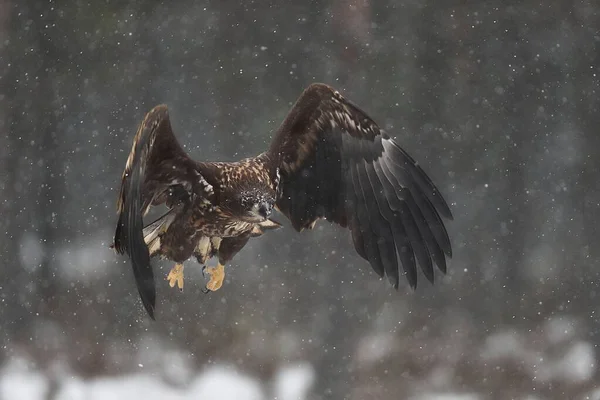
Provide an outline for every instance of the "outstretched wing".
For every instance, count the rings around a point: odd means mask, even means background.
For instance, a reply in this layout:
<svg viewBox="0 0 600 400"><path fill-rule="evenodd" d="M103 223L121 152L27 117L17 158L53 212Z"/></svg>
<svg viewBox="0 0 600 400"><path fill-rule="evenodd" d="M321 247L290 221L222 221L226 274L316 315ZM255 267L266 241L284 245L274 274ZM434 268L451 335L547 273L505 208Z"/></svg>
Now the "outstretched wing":
<svg viewBox="0 0 600 400"><path fill-rule="evenodd" d="M428 279L433 282L433 260L442 272L446 271L446 256L452 257L451 244L441 216L452 219L452 214L446 202L434 184L417 163L365 113L326 84L313 84L304 91L282 124L274 138L267 154L280 172L280 196L276 204L279 210L289 218L296 230L313 227L318 219L323 218L350 229L356 251L367 260L380 276L386 275L393 286L398 287L400 261L410 285L415 288L417 280L416 260Z"/></svg>
<svg viewBox="0 0 600 400"><path fill-rule="evenodd" d="M114 249L121 254L127 253L130 257L138 290L143 303L150 316L154 318L155 299L156 295L154 277L150 262L150 254L143 235L143 217L152 205L166 204L170 208L183 204L189 204L195 187L200 181L194 162L188 157L175 138L170 124L167 106L159 105L146 114L136 133L123 175L117 206L119 216L114 239Z"/></svg>

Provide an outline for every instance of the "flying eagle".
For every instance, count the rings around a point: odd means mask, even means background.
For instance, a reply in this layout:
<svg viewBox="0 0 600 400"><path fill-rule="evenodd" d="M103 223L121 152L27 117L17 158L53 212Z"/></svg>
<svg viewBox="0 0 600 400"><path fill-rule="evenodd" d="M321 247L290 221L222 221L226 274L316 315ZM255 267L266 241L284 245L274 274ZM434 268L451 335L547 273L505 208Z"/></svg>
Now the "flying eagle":
<svg viewBox="0 0 600 400"><path fill-rule="evenodd" d="M268 149L260 155L237 162L198 162L189 157L174 137L166 105L155 106L145 117L136 133L123 175L117 206L119 215L113 245L118 254L129 254L141 300L150 317L154 319L156 292L150 257L159 256L176 262L167 277L171 286L183 287L183 263L193 255L211 277L204 291L217 291L224 281L224 266L245 246L249 239L282 226L270 217L274 208L286 216L297 231L313 228L319 219L326 219L350 230L356 252L369 263L380 277L386 276L393 287L398 288L400 263L411 287L415 287L417 280L417 260L427 280L434 282L433 262L445 274L447 257L452 257L451 244L441 216L452 220L450 208L432 181L415 161L364 112L328 85L316 83L309 86L301 95L277 131ZM168 212L144 227L143 218L152 206L166 205ZM219 260L215 267L205 267L206 262L215 255Z"/></svg>

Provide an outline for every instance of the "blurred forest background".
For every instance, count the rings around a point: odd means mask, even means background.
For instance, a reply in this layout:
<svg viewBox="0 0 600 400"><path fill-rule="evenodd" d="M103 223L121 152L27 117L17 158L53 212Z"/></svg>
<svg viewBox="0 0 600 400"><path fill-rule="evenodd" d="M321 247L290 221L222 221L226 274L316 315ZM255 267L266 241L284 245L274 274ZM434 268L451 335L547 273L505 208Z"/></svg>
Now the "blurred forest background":
<svg viewBox="0 0 600 400"><path fill-rule="evenodd" d="M258 383L260 391L253 399L432 399L450 392L462 399L600 399L600 255L599 236L600 210L600 2L589 0L508 1L348 0L278 2L266 1L32 1L0 0L0 366L0 397L11 398L19 371L41 374L43 398L92 398L64 392L68 382L142 374L182 392L202 370L221 365ZM185 292L178 292L161 279L172 265L154 261L159 283L156 323L149 320L141 306L128 261L109 250L116 218L115 203L121 175L136 128L145 113L157 103L167 103L178 139L195 159L230 161L261 152L301 91L314 81L329 83L364 109L418 160L451 204L455 220L447 225L455 252L447 273L431 285L422 276L415 292L404 281L396 292L355 254L348 233L323 221L313 232L298 234L290 226L252 241L233 261L222 290L206 296L199 291L206 283L194 261L187 263ZM280 370L301 365L295 384L304 387L302 395L280 387ZM204 399L222 399L216 383ZM141 383L133 392L139 395L147 388Z"/></svg>

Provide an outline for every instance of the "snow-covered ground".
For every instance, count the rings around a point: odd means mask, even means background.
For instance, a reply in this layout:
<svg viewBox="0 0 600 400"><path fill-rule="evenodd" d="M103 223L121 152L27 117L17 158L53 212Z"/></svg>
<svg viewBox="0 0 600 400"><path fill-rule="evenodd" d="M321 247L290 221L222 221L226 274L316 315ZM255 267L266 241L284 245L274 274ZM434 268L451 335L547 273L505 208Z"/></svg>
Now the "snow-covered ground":
<svg viewBox="0 0 600 400"><path fill-rule="evenodd" d="M307 400L317 378L317 372L309 362L300 362L280 366L269 381L261 381L234 366L223 364L211 365L198 372L177 351L160 353L160 363L148 356L139 358L138 371L118 376L107 376L85 379L59 360L44 372L37 369L33 361L22 355L14 355L0 369L0 400L37 400L47 399L66 400L129 400L135 398L169 400L201 399L206 400ZM473 361L476 371L495 366L515 364L528 380L546 388L557 384L565 387L580 388L576 400L600 400L600 384L593 383L597 367L593 345L575 334L577 321L564 317L548 321L539 332L499 331L491 334L480 344L472 347L472 352L465 356ZM434 367L432 371L416 376L407 389L412 394L406 398L413 400L481 400L489 398L489 394L471 390L458 371L458 360L456 366ZM355 360L365 366L376 359L383 361L388 357L402 356L392 345L391 338L379 335L360 343ZM522 399L543 400L548 398L535 393L524 393ZM378 386L393 385L393 381L381 380ZM476 380L486 376L484 371ZM467 385L456 385L461 381Z"/></svg>
<svg viewBox="0 0 600 400"><path fill-rule="evenodd" d="M269 399L282 400L304 400L308 398L308 393L314 378L314 371L308 364L284 367L276 373L274 380L269 386L232 368L221 366L212 367L199 374L185 387L175 387L147 373L139 373L116 377L107 377L85 380L75 375L65 374L57 378L55 392L52 399L59 400L129 400L133 399L156 400L265 400ZM0 400L46 400L52 386L49 378L40 372L24 368L23 362L11 362L4 366L0 380ZM413 400L478 400L482 398L474 394L428 393L413 397Z"/></svg>
<svg viewBox="0 0 600 400"><path fill-rule="evenodd" d="M86 380L64 369L58 368L46 374L28 367L28 362L23 359L13 359L2 367L0 378L0 400L45 400L50 391L54 391L53 400L128 400L141 398L145 400L184 400L188 399L219 400L264 400L268 399L289 400L304 400L314 380L314 370L307 364L300 364L285 366L278 371L272 384L267 385L231 367L224 365L210 367L193 377L187 384L175 386L150 373L143 372L121 376L105 377ZM48 376L55 376L53 382Z"/></svg>

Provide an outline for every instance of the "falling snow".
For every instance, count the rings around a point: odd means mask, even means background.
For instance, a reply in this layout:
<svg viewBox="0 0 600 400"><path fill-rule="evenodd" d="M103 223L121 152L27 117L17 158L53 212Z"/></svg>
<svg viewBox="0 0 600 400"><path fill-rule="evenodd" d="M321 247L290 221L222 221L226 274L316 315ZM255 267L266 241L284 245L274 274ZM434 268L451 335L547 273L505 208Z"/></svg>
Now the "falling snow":
<svg viewBox="0 0 600 400"><path fill-rule="evenodd" d="M600 183L600 2L407 1L241 2L78 1L70 2L0 1L0 142L0 226L4 234L0 242L0 399L201 399L244 400L406 399L419 400L553 399L600 400L600 253L599 249ZM419 270L416 290L402 282L396 291L358 255L348 231L323 220L313 230L297 233L282 214L275 217L285 228L252 240L227 268L225 283L217 293L202 294L206 279L194 259L186 262L185 291L172 290L165 278L173 264L157 259L152 264L157 286L157 322L149 321L141 306L129 262L110 249L116 218L115 204L121 176L137 126L146 111L158 104L167 103L176 137L194 159L231 161L261 153L303 89L315 81L328 83L362 108L416 160L449 202L454 218L447 226L453 251L446 275L436 270L433 286Z"/></svg>

